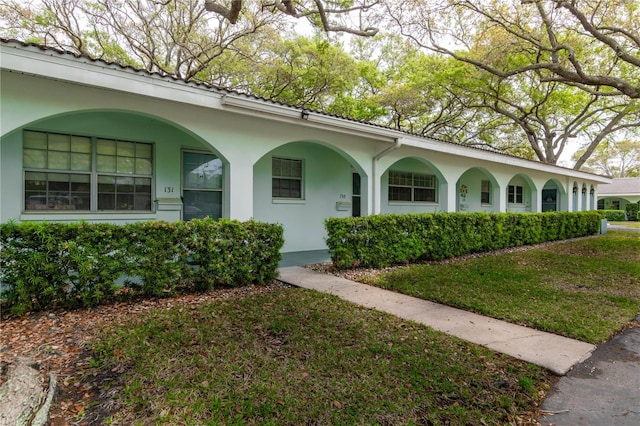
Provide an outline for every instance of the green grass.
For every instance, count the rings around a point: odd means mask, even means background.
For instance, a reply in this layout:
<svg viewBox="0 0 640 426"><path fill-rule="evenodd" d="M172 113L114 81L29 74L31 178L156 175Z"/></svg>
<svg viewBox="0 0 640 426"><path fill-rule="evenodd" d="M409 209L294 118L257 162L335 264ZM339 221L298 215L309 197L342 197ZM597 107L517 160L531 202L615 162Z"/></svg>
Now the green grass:
<svg viewBox="0 0 640 426"><path fill-rule="evenodd" d="M194 307L158 311L135 318L127 325L105 330L96 341L95 349L102 371L126 371L122 379L128 408L113 415L111 421L118 424L281 425L316 424L322 425L375 424L509 424L536 405L551 383L551 377L543 368L512 359L389 315L359 307L329 295L303 289L283 289L270 293L218 301Z"/></svg>
<svg viewBox="0 0 640 426"><path fill-rule="evenodd" d="M612 231L602 236L548 245L508 254L493 255L437 264L415 265L393 271L368 280L371 284L425 299L477 312L481 314L595 343L604 342L637 315L640 308L640 235L636 233Z"/></svg>
<svg viewBox="0 0 640 426"><path fill-rule="evenodd" d="M621 226L629 228L635 228L640 229L640 221L631 221L617 222L613 221L615 222L608 222L609 224L614 225Z"/></svg>

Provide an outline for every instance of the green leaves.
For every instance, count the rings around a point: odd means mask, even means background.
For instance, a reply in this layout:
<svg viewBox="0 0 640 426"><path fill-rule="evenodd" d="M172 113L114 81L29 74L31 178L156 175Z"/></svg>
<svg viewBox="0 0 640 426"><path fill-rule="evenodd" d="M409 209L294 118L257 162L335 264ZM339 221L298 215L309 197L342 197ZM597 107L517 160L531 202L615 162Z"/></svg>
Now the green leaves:
<svg viewBox="0 0 640 426"><path fill-rule="evenodd" d="M469 254L594 234L598 232L602 215L597 212L582 212L576 213L555 212L551 213L523 214L500 213L496 214L478 213L399 214L382 215L354 218L331 218L324 221L328 233L327 242L332 260L337 268L344 269L355 267L381 267L424 260L439 260Z"/></svg>
<svg viewBox="0 0 640 426"><path fill-rule="evenodd" d="M216 285L237 286L253 283L266 283L276 277L283 239L283 231L281 225L253 222L195 220L187 223L147 222L118 226L109 224L79 223L9 223L0 225L0 279L3 283L0 289L8 307L17 315L30 310L49 309L60 306L69 308L98 305L113 300L120 286L115 282L123 282L133 296L164 297L180 292L208 289Z"/></svg>

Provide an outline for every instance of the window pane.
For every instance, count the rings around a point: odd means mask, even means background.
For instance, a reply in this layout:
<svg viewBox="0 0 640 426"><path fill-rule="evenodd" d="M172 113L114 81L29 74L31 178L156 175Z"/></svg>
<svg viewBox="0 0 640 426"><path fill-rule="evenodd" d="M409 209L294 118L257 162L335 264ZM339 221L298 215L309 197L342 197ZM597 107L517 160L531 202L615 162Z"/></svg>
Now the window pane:
<svg viewBox="0 0 640 426"><path fill-rule="evenodd" d="M136 158L135 173L138 174L142 174L151 175L152 173L152 163L150 159L142 159L138 158L137 160Z"/></svg>
<svg viewBox="0 0 640 426"><path fill-rule="evenodd" d="M71 151L78 153L84 153L91 154L91 139L87 137L71 136Z"/></svg>
<svg viewBox="0 0 640 426"><path fill-rule="evenodd" d="M26 172L25 175L25 189L31 191L46 191L46 173L40 173Z"/></svg>
<svg viewBox="0 0 640 426"><path fill-rule="evenodd" d="M399 187L389 186L389 201L411 201L411 188L407 187Z"/></svg>
<svg viewBox="0 0 640 426"><path fill-rule="evenodd" d="M130 142L126 142L118 141L117 144L117 153L116 153L118 157L134 157L135 155L135 144Z"/></svg>
<svg viewBox="0 0 640 426"><path fill-rule="evenodd" d="M70 151L70 135L48 134L48 149L55 151L66 151L66 152Z"/></svg>
<svg viewBox="0 0 640 426"><path fill-rule="evenodd" d="M133 174L135 170L134 166L135 164L135 159L132 157L122 157L118 156L117 159L117 170L116 168L117 173Z"/></svg>
<svg viewBox="0 0 640 426"><path fill-rule="evenodd" d="M98 196L98 209L101 210L115 210L115 194L99 193Z"/></svg>
<svg viewBox="0 0 640 426"><path fill-rule="evenodd" d="M28 149L24 149L23 156L23 162L25 168L33 168L46 169L47 152L43 150Z"/></svg>
<svg viewBox="0 0 640 426"><path fill-rule="evenodd" d="M116 192L121 193L125 192L129 193L133 193L134 191L134 178L124 178L120 177L116 179Z"/></svg>
<svg viewBox="0 0 640 426"><path fill-rule="evenodd" d="M143 143L140 143L136 144L136 157L138 158L142 158L151 159L152 157L152 146L151 144Z"/></svg>
<svg viewBox="0 0 640 426"><path fill-rule="evenodd" d="M46 150L47 148L47 137L46 133L29 131L25 131L23 134L23 148L30 148Z"/></svg>
<svg viewBox="0 0 640 426"><path fill-rule="evenodd" d="M104 193L108 192L111 193L115 193L115 187L116 179L115 177L107 176L99 176L98 179L98 192L100 193Z"/></svg>
<svg viewBox="0 0 640 426"><path fill-rule="evenodd" d="M68 193L70 188L69 179L69 174L48 173L48 188L50 192L53 191Z"/></svg>
<svg viewBox="0 0 640 426"><path fill-rule="evenodd" d="M90 175L74 175L76 174L70 176L71 184L71 191L78 192L90 192Z"/></svg>
<svg viewBox="0 0 640 426"><path fill-rule="evenodd" d="M135 190L136 194L150 194L151 192L151 179L147 178L135 178Z"/></svg>
<svg viewBox="0 0 640 426"><path fill-rule="evenodd" d="M91 155L82 153L71 153L71 170L82 171L91 171Z"/></svg>
<svg viewBox="0 0 640 426"><path fill-rule="evenodd" d="M421 202L435 202L435 190L431 189L415 188L414 191L414 200L412 201Z"/></svg>
<svg viewBox="0 0 640 426"><path fill-rule="evenodd" d="M112 156L101 155L97 155L97 172L116 172L116 157Z"/></svg>
<svg viewBox="0 0 640 426"><path fill-rule="evenodd" d="M48 151L48 168L58 170L70 170L70 157L69 159L70 154L68 152Z"/></svg>
<svg viewBox="0 0 640 426"><path fill-rule="evenodd" d="M119 210L133 210L135 206L134 205L134 195L132 194L122 194L118 193L117 195L116 193L116 209Z"/></svg>
<svg viewBox="0 0 640 426"><path fill-rule="evenodd" d="M115 141L103 139L98 139L97 142L97 154L114 155L115 157L116 152L116 148Z"/></svg>

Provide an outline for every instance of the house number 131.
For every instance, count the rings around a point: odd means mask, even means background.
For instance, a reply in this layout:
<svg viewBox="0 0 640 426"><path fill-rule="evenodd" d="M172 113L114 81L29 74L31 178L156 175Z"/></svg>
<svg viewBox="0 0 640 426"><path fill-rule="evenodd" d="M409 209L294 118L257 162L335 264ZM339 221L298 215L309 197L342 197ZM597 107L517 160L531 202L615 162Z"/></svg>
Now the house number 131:
<svg viewBox="0 0 640 426"><path fill-rule="evenodd" d="M164 187L164 192L167 193L173 193L174 191L174 187L170 187L166 186L168 187Z"/></svg>

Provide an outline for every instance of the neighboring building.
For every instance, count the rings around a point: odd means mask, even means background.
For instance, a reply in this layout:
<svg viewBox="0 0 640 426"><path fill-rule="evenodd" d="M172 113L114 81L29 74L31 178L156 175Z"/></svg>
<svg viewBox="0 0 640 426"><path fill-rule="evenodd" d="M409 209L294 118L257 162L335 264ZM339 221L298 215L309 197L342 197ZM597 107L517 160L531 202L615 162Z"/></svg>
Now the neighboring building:
<svg viewBox="0 0 640 426"><path fill-rule="evenodd" d="M627 204L632 203L640 205L640 177L634 178L614 178L610 184L601 185L599 188L598 199L598 209L621 210L625 210Z"/></svg>
<svg viewBox="0 0 640 426"><path fill-rule="evenodd" d="M382 213L478 211L501 212L581 211L595 209L599 184L612 182L609 178L456 144L415 136L388 128L280 104L231 91L214 88L17 41L0 41L1 90L0 139L0 221L106 221L116 223L147 220L177 221L206 216L282 223L285 230L285 252L325 248L324 218Z"/></svg>

